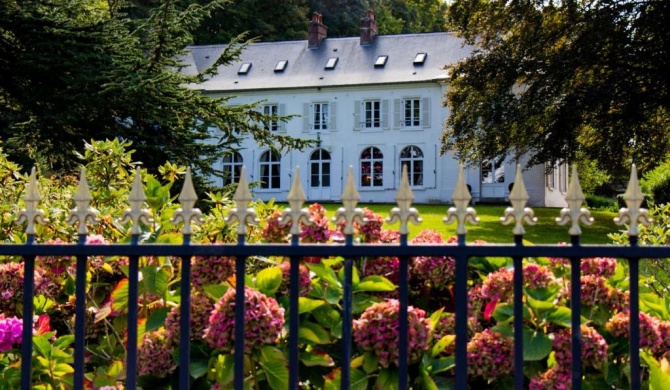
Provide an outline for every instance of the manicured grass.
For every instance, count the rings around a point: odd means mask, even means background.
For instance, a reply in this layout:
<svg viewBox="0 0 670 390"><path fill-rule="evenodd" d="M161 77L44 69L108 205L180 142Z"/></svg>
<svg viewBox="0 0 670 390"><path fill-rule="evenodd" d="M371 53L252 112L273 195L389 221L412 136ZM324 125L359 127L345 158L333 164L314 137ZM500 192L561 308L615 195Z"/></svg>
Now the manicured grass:
<svg viewBox="0 0 670 390"><path fill-rule="evenodd" d="M510 243L514 240L512 231L514 224L502 225L499 220L507 206L476 205L475 208L480 221L478 225L467 225L468 233L467 238L468 242L478 239L493 243ZM558 225L555 221L560 212L560 208L532 208L538 220L536 225L532 226L525 224L526 233L524 237L529 242L540 244L555 244L559 242L570 242L570 236L568 235L569 223L563 226ZM410 239L423 229L432 229L441 233L445 238L455 234L456 224L447 225L442 222L450 205L415 205L423 221L420 225L410 224ZM612 242L606 234L618 231L623 228L614 224L613 219L617 213L605 211L590 211L595 221L591 226L582 226L582 233L581 242L585 244L607 244ZM390 211L396 205L388 204L360 204L359 207L366 207L387 218ZM340 204L324 204L329 217L333 217ZM399 224L390 225L386 224L383 226L388 229L397 229Z"/></svg>

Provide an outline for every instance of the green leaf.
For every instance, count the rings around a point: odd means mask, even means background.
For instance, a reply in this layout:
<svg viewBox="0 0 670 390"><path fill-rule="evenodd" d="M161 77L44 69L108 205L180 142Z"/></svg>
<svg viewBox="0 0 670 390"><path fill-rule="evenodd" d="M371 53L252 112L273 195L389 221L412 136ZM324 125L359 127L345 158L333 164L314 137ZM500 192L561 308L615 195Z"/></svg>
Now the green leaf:
<svg viewBox="0 0 670 390"><path fill-rule="evenodd" d="M204 376L208 373L209 365L209 360L194 360L190 362L189 371L191 376L196 379Z"/></svg>
<svg viewBox="0 0 670 390"><path fill-rule="evenodd" d="M363 369L366 373L370 374L378 370L378 365L379 359L377 355L372 352L368 351L363 356Z"/></svg>
<svg viewBox="0 0 670 390"><path fill-rule="evenodd" d="M351 368L350 371L350 389L355 390L366 390L368 387L368 375L361 371L356 369Z"/></svg>
<svg viewBox="0 0 670 390"><path fill-rule="evenodd" d="M437 342L436 342L431 351L431 356L434 357L438 356L440 354L449 346L455 341L455 335L445 335Z"/></svg>
<svg viewBox="0 0 670 390"><path fill-rule="evenodd" d="M361 313L371 306L379 301L379 299L375 297L365 294L354 294L352 301L352 312L355 314Z"/></svg>
<svg viewBox="0 0 670 390"><path fill-rule="evenodd" d="M286 361L265 361L261 360L259 363L262 368L265 375L268 383L270 387L274 390L284 390L289 388L288 380L289 376L288 367Z"/></svg>
<svg viewBox="0 0 670 390"><path fill-rule="evenodd" d="M305 366L309 367L316 366L329 367L333 367L334 363L333 358L324 351L316 349L312 351L302 351L300 354L300 360Z"/></svg>
<svg viewBox="0 0 670 390"><path fill-rule="evenodd" d="M550 313L546 316L546 320L557 325L569 328L571 325L571 311L569 308L562 306L557 306L555 310Z"/></svg>
<svg viewBox="0 0 670 390"><path fill-rule="evenodd" d="M171 307L164 307L153 310L145 323L146 331L150 331L155 330L165 325L165 322L168 314L171 310Z"/></svg>
<svg viewBox="0 0 670 390"><path fill-rule="evenodd" d="M649 381L649 390L664 390L670 388L670 366L665 358L660 362L654 358L651 354L645 351L641 355L650 368Z"/></svg>
<svg viewBox="0 0 670 390"><path fill-rule="evenodd" d="M382 276L378 275L369 275L371 276L364 277L361 282L352 288L352 292L385 292L394 291L396 288L395 284L390 281L386 278Z"/></svg>
<svg viewBox="0 0 670 390"><path fill-rule="evenodd" d="M326 329L315 323L307 321L301 321L300 326L298 333L301 341L311 344L330 344L332 341L330 334Z"/></svg>
<svg viewBox="0 0 670 390"><path fill-rule="evenodd" d="M75 335L63 335L53 342L53 347L63 349L74 343L75 339Z"/></svg>
<svg viewBox="0 0 670 390"><path fill-rule="evenodd" d="M514 319L513 304L511 303L499 303L494 310L492 315L495 320L499 322L504 323L510 322Z"/></svg>
<svg viewBox="0 0 670 390"><path fill-rule="evenodd" d="M387 390L395 389L399 389L399 374L397 369L385 368L381 370L379 375L375 384L375 388Z"/></svg>
<svg viewBox="0 0 670 390"><path fill-rule="evenodd" d="M332 269L327 267L322 263L318 263L314 264L312 263L308 263L304 265L306 265L317 277L330 286L339 289L341 294L342 287L335 273Z"/></svg>
<svg viewBox="0 0 670 390"><path fill-rule="evenodd" d="M325 302L327 301L307 298L305 297L299 297L299 313L301 314L312 311L321 306L327 303Z"/></svg>
<svg viewBox="0 0 670 390"><path fill-rule="evenodd" d="M220 284L216 284L214 285L208 285L204 286L204 291L206 295L215 301L217 301L227 292L230 287L228 285Z"/></svg>
<svg viewBox="0 0 670 390"><path fill-rule="evenodd" d="M128 301L128 278L123 278L125 279L120 280L114 288L111 294L111 306L114 311L120 311L124 312L127 307Z"/></svg>
<svg viewBox="0 0 670 390"><path fill-rule="evenodd" d="M355 291L360 281L360 278L358 270L355 266L352 266L352 290ZM338 272L338 279L341 284L344 285L345 279L344 275L345 267L341 267Z"/></svg>
<svg viewBox="0 0 670 390"><path fill-rule="evenodd" d="M339 304L339 303L342 299L343 295L343 291L341 288L337 288L329 286L326 286L324 290L324 297L329 304Z"/></svg>
<svg viewBox="0 0 670 390"><path fill-rule="evenodd" d="M147 293L160 297L163 297L168 288L169 282L171 275L167 271L162 268L152 266L148 267L144 267L140 270L142 277L142 283Z"/></svg>
<svg viewBox="0 0 670 390"><path fill-rule="evenodd" d="M282 272L280 267L276 266L263 269L257 274L255 282L256 288L261 292L267 295L274 295L281 285L282 281Z"/></svg>
<svg viewBox="0 0 670 390"><path fill-rule="evenodd" d="M552 349L552 343L548 336L542 332L541 332L527 328L523 328L523 347L524 361L535 361L543 359L548 356Z"/></svg>
<svg viewBox="0 0 670 390"><path fill-rule="evenodd" d="M329 305L321 305L315 309L311 312L311 316L321 325L328 328L332 328L341 320L341 316L338 310Z"/></svg>
<svg viewBox="0 0 670 390"><path fill-rule="evenodd" d="M33 348L40 356L45 357L50 357L50 354L52 347L48 339L43 336L33 336Z"/></svg>
<svg viewBox="0 0 670 390"><path fill-rule="evenodd" d="M73 367L67 364L63 363L59 363L54 366L51 371L52 374L57 377L61 377L74 372L74 371Z"/></svg>
<svg viewBox="0 0 670 390"><path fill-rule="evenodd" d="M260 357L261 361L270 362L285 361L285 357L283 353L279 348L272 346L267 345L262 347L260 351Z"/></svg>

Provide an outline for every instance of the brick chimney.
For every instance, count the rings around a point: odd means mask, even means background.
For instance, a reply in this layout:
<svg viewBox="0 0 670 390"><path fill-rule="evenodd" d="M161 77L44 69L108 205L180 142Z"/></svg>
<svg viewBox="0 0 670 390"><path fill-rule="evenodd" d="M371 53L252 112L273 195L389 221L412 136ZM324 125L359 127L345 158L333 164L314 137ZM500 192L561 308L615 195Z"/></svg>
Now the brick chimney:
<svg viewBox="0 0 670 390"><path fill-rule="evenodd" d="M314 12L312 16L312 20L308 27L308 48L318 48L321 40L327 37L327 32L328 28L322 22L322 15L316 12Z"/></svg>
<svg viewBox="0 0 670 390"><path fill-rule="evenodd" d="M374 10L368 10L364 18L360 22L360 45L369 45L373 43L374 37L378 34L377 25L374 14Z"/></svg>

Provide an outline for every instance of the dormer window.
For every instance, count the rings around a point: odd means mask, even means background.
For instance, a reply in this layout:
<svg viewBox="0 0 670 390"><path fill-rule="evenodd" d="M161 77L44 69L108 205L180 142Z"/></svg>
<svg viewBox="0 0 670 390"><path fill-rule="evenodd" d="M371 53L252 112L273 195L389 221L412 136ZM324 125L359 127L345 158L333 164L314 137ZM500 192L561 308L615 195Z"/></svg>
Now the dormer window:
<svg viewBox="0 0 670 390"><path fill-rule="evenodd" d="M288 62L288 60L280 60L276 65L274 69L274 72L277 73L282 72L286 69Z"/></svg>
<svg viewBox="0 0 670 390"><path fill-rule="evenodd" d="M331 70L335 68L337 64L339 57L333 57L329 58L325 67L326 70Z"/></svg>
<svg viewBox="0 0 670 390"><path fill-rule="evenodd" d="M427 57L427 53L417 53L417 54L413 62L414 65L423 65Z"/></svg>
<svg viewBox="0 0 670 390"><path fill-rule="evenodd" d="M384 67L387 61L388 57L388 55L382 55L378 57L374 64L375 67Z"/></svg>
<svg viewBox="0 0 670 390"><path fill-rule="evenodd" d="M240 67L238 71L238 74L247 74L249 71L252 65L251 63L243 63Z"/></svg>

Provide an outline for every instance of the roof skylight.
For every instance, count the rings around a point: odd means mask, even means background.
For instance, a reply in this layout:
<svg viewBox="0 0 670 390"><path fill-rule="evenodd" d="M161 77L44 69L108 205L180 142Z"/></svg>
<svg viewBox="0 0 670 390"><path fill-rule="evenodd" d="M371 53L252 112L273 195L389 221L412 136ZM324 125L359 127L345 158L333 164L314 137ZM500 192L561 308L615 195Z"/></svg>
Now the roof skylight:
<svg viewBox="0 0 670 390"><path fill-rule="evenodd" d="M331 70L335 68L337 64L339 57L333 57L329 58L325 67L326 70Z"/></svg>
<svg viewBox="0 0 670 390"><path fill-rule="evenodd" d="M387 61L388 57L388 55L380 55L377 59L374 64L375 67L384 67Z"/></svg>
<svg viewBox="0 0 670 390"><path fill-rule="evenodd" d="M417 53L417 54L413 62L414 65L423 65L427 57L427 53Z"/></svg>
<svg viewBox="0 0 670 390"><path fill-rule="evenodd" d="M288 62L288 60L282 60L278 61L274 69L274 72L282 72L286 69Z"/></svg>
<svg viewBox="0 0 670 390"><path fill-rule="evenodd" d="M252 65L252 63L243 63L240 67L238 71L238 74L247 74L249 71Z"/></svg>

